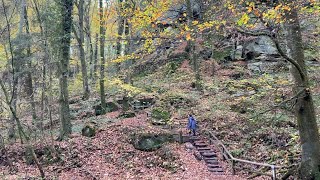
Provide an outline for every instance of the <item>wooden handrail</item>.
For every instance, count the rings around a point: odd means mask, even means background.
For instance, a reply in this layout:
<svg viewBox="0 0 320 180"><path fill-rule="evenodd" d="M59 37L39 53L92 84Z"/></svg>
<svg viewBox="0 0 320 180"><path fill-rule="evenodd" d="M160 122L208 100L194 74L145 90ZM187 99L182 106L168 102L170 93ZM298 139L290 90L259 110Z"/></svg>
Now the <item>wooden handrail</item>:
<svg viewBox="0 0 320 180"><path fill-rule="evenodd" d="M210 141L216 142L214 143L222 147L222 149L218 147L218 148L224 156L224 158L226 154L228 158L232 163L232 168L233 174L235 174L235 170L234 166L236 162L240 162L243 163L256 165L261 166L270 167L272 172L272 175L269 176L271 176L273 180L276 180L276 169L278 169L287 168L283 166L278 166L270 164L262 163L246 160L233 157L233 156L224 144L211 132L207 130L204 131L208 133L209 133L209 137Z"/></svg>

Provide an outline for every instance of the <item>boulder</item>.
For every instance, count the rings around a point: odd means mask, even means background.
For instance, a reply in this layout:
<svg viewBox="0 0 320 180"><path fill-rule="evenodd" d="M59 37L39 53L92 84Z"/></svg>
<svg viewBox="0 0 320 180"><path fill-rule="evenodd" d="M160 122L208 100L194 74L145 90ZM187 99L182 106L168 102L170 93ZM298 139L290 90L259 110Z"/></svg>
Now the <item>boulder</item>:
<svg viewBox="0 0 320 180"><path fill-rule="evenodd" d="M117 106L118 105L113 102L107 102L106 105L106 112L112 112L120 110L119 109L119 107Z"/></svg>
<svg viewBox="0 0 320 180"><path fill-rule="evenodd" d="M106 102L106 112L113 112L118 110L120 108L113 102ZM93 107L94 111L96 116L102 115L102 108L101 104L99 104L94 106Z"/></svg>
<svg viewBox="0 0 320 180"><path fill-rule="evenodd" d="M185 147L186 149L190 149L191 150L195 148L190 142L186 142L188 143L185 143Z"/></svg>
<svg viewBox="0 0 320 180"><path fill-rule="evenodd" d="M82 129L82 135L87 137L91 137L95 136L96 132L96 124L93 122L89 122L91 123L86 123Z"/></svg>
<svg viewBox="0 0 320 180"><path fill-rule="evenodd" d="M131 142L136 149L143 151L153 151L158 149L162 147L165 143L174 141L173 135L169 134L140 134L138 135L134 134L131 139Z"/></svg>
<svg viewBox="0 0 320 180"><path fill-rule="evenodd" d="M80 102L81 101L81 97L74 97L69 99L69 104L75 104Z"/></svg>
<svg viewBox="0 0 320 180"><path fill-rule="evenodd" d="M271 61L262 61L254 62L256 61L250 62L248 62L247 66L249 71L250 70L253 73L259 74L268 73L272 73L280 71L287 70L286 68L286 64L283 61L279 60L275 62Z"/></svg>
<svg viewBox="0 0 320 180"><path fill-rule="evenodd" d="M119 118L131 118L136 116L134 112L128 111L124 111L126 112L122 112L118 117Z"/></svg>
<svg viewBox="0 0 320 180"><path fill-rule="evenodd" d="M166 125L167 122L165 120L159 119L161 120L157 119L153 119L152 117L151 122L152 124L157 126L158 125Z"/></svg>
<svg viewBox="0 0 320 180"><path fill-rule="evenodd" d="M254 54L254 55L265 54L271 55L274 54L278 54L278 52L271 39L268 37L261 36L252 41L245 46L245 52L246 54L250 52Z"/></svg>

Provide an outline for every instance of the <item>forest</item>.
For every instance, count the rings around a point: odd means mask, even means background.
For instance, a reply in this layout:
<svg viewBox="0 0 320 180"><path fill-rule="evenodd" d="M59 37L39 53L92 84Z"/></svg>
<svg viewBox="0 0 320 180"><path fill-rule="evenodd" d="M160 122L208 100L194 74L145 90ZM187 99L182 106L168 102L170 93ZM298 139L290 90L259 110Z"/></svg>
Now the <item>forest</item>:
<svg viewBox="0 0 320 180"><path fill-rule="evenodd" d="M179 179L201 180L282 179L320 180L320 26L320 2L316 0L111 0L0 0L0 179L102 179L111 180L134 179L156 180Z"/></svg>

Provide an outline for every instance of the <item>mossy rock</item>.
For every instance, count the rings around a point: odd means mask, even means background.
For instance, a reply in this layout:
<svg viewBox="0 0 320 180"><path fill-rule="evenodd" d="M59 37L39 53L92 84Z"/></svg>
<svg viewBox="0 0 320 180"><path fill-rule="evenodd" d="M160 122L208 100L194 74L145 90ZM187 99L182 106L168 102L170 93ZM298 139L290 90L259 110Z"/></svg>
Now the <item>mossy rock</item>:
<svg viewBox="0 0 320 180"><path fill-rule="evenodd" d="M106 105L106 112L112 112L120 110L119 109L118 105L113 102L107 102Z"/></svg>
<svg viewBox="0 0 320 180"><path fill-rule="evenodd" d="M119 110L119 108L117 104L113 102L107 102L106 105L105 112L113 112ZM101 104L99 104L94 106L93 105L94 112L95 110L95 115L97 116L102 115L102 108Z"/></svg>
<svg viewBox="0 0 320 180"><path fill-rule="evenodd" d="M91 137L95 136L96 132L96 125L93 123L89 123L85 124L81 131L83 136L90 137Z"/></svg>
<svg viewBox="0 0 320 180"><path fill-rule="evenodd" d="M168 122L162 119L158 120L160 119L153 119L152 117L151 122L152 124L157 126L166 125L167 123Z"/></svg>
<svg viewBox="0 0 320 180"><path fill-rule="evenodd" d="M170 142L174 142L174 140L173 135L169 134L142 134L138 135L134 134L131 138L131 142L136 149L143 151L152 151L156 150L160 148L166 143Z"/></svg>
<svg viewBox="0 0 320 180"><path fill-rule="evenodd" d="M122 113L117 117L120 118L131 118L136 116L134 112L128 111Z"/></svg>
<svg viewBox="0 0 320 180"><path fill-rule="evenodd" d="M167 105L172 106L176 108L190 107L195 105L196 100L193 98L187 95L182 93L173 92L169 92L167 93L166 93L162 96L161 101L162 101Z"/></svg>
<svg viewBox="0 0 320 180"><path fill-rule="evenodd" d="M153 108L151 114L152 112L151 117L157 120L161 120L168 121L170 118L171 117L170 112L166 111L163 109L159 107L157 108Z"/></svg>
<svg viewBox="0 0 320 180"><path fill-rule="evenodd" d="M238 112L239 113L244 114L253 110L249 107L252 107L252 103L245 101L242 102L240 102L230 105L230 109L234 112Z"/></svg>

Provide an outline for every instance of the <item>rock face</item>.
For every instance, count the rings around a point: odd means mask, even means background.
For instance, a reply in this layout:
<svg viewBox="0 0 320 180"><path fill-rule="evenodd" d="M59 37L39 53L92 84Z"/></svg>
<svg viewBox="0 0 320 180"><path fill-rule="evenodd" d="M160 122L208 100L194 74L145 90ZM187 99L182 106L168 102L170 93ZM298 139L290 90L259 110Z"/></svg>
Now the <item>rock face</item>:
<svg viewBox="0 0 320 180"><path fill-rule="evenodd" d="M258 38L257 38L251 42L246 46L245 47L245 53L246 55L251 52L252 53L256 55L266 54L267 55L274 55L278 54L278 52L276 48L275 48L273 43L271 39L267 37L262 36Z"/></svg>
<svg viewBox="0 0 320 180"><path fill-rule="evenodd" d="M287 67L285 62L284 62L279 59L279 60L274 62L266 61L256 61L248 62L247 68L253 73L258 74L267 73L271 73L276 72L282 70L288 70L288 67Z"/></svg>
<svg viewBox="0 0 320 180"><path fill-rule="evenodd" d="M154 104L156 100L155 99L154 97L139 97L137 98L131 102L132 109L135 111L140 110L144 110L142 109L148 108Z"/></svg>
<svg viewBox="0 0 320 180"><path fill-rule="evenodd" d="M169 134L141 134L139 135L133 135L131 139L131 142L136 149L143 151L153 151L158 149L162 147L165 143L174 141L173 135Z"/></svg>

